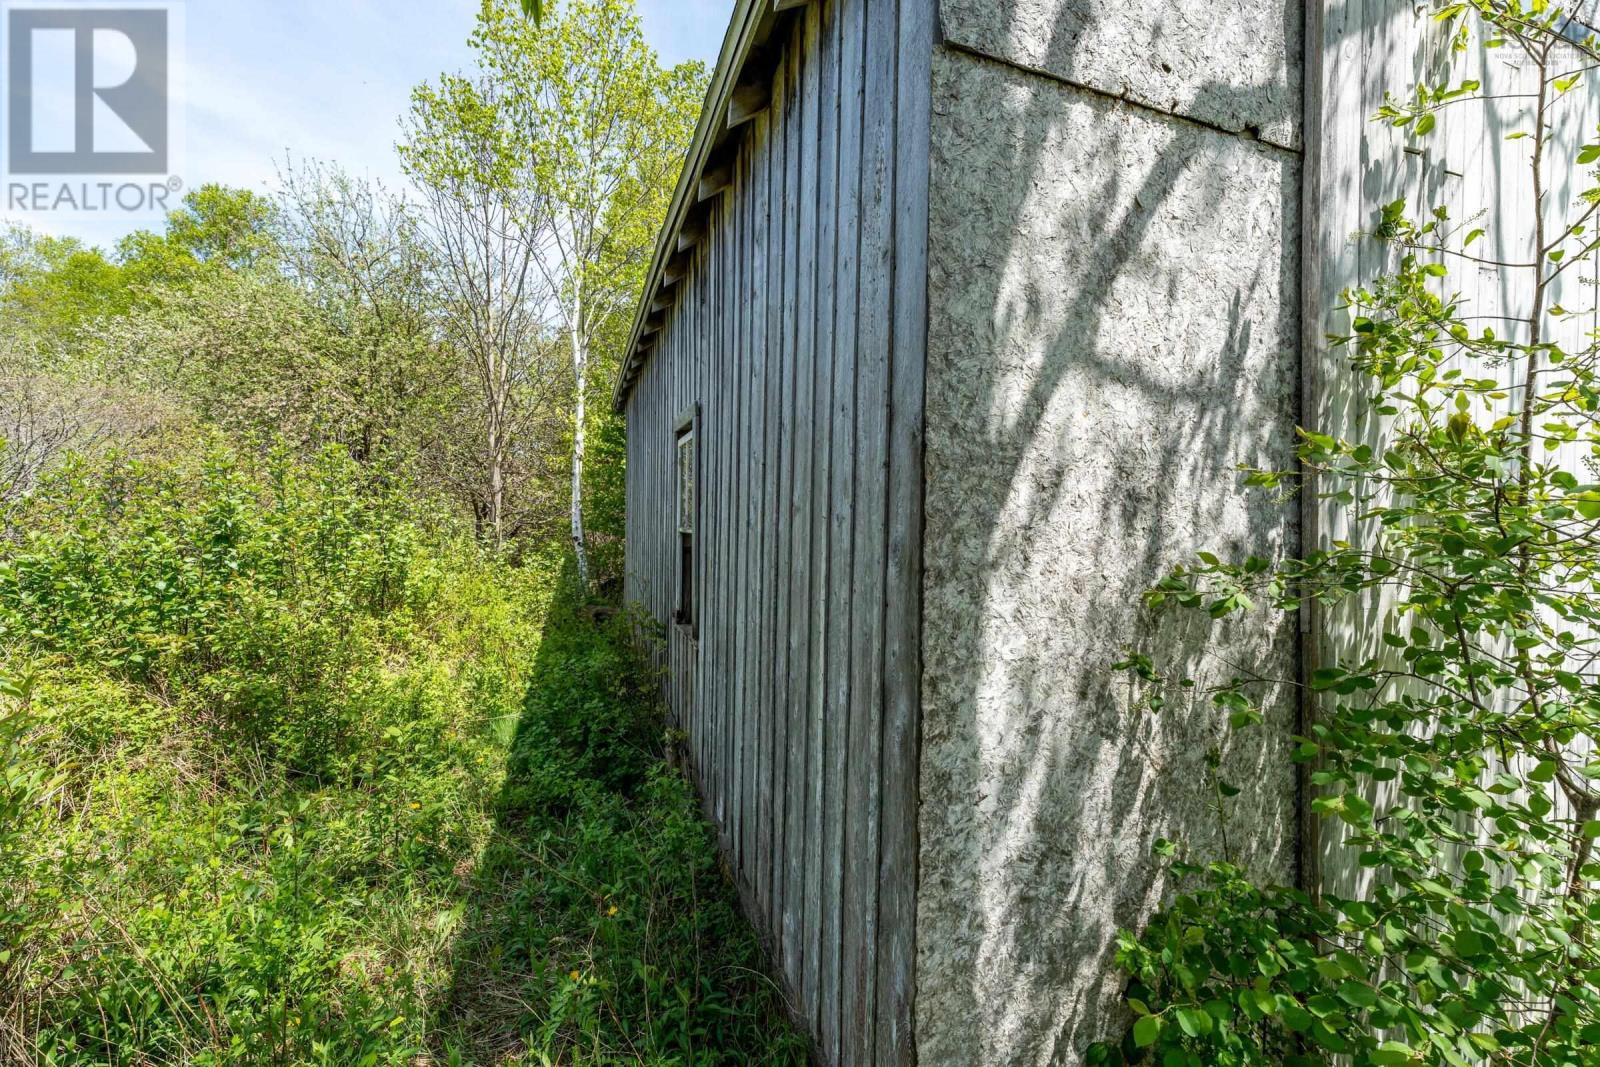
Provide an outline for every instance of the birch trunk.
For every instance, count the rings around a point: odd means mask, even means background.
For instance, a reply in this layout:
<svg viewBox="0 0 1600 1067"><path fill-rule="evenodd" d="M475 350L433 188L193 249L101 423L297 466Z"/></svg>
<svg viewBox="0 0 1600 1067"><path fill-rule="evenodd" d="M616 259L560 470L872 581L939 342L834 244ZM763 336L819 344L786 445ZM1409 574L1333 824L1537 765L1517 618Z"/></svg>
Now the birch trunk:
<svg viewBox="0 0 1600 1067"><path fill-rule="evenodd" d="M570 331L577 393L575 409L575 421L572 464L570 513L571 531L580 587L586 594L590 584L590 575L584 531L582 504L583 473L586 445L587 342L582 325L582 293L575 297Z"/></svg>

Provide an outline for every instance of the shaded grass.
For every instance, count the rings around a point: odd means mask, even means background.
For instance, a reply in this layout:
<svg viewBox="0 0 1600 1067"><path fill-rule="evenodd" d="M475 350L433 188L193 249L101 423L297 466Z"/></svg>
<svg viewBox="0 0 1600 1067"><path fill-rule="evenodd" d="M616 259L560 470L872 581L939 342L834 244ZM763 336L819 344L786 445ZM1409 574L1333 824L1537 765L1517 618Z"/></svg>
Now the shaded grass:
<svg viewBox="0 0 1600 1067"><path fill-rule="evenodd" d="M474 877L469 914L457 948L454 979L441 1016L444 1055L453 1063L693 1064L804 1063L805 1043L785 1021L783 997L768 974L757 939L741 915L691 786L663 757L664 725L652 680L628 640L629 622L582 609L567 595L551 607L495 812L495 828Z"/></svg>

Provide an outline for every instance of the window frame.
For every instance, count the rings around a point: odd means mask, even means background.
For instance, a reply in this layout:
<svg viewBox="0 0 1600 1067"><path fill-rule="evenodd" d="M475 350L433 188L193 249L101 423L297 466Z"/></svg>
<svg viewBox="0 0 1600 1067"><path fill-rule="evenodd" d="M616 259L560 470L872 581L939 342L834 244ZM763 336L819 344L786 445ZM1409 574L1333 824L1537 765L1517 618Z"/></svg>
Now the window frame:
<svg viewBox="0 0 1600 1067"><path fill-rule="evenodd" d="M693 403L675 420L672 440L673 454L673 496L672 535L676 544L674 624L687 631L691 640L697 641L701 614L698 595L701 566L701 549L700 536L702 504L701 453L702 435L699 403ZM687 462L683 455L688 448Z"/></svg>

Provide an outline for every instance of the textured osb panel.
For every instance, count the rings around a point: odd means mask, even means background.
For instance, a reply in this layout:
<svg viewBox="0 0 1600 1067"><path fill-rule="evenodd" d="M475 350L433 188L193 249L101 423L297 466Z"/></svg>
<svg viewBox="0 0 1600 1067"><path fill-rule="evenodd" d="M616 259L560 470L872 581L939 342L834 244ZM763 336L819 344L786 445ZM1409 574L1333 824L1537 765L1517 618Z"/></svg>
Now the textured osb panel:
<svg viewBox="0 0 1600 1067"><path fill-rule="evenodd" d="M1236 0L1224 5L1193 0L1164 4L1129 4L1122 0L940 0L943 31L948 41L1015 64L1234 131L1253 130L1276 144L1297 146L1301 116L1302 5L1296 0Z"/></svg>
<svg viewBox="0 0 1600 1067"><path fill-rule="evenodd" d="M920 1063L937 1066L1076 1063L1083 1045L1120 1023L1111 943L1119 927L1140 922L1161 899L1149 851L1158 836L1213 840L1203 759L1217 732L1210 713L1180 706L1155 720L1130 709L1128 689L1108 668L1141 631L1140 593L1195 549L1278 555L1297 546L1292 505L1242 490L1234 465L1289 466L1296 404L1298 165L1293 153L1170 119L954 52L935 56L927 450L924 688L917 1025ZM1246 787L1233 836L1253 864L1286 874L1294 846L1293 774L1286 755L1293 705L1278 692L1270 727L1229 750L1226 775ZM1294 632L1279 619L1258 618L1219 634L1200 624L1167 624L1157 646L1202 678L1230 672L1222 660L1256 665L1277 678L1293 676Z"/></svg>

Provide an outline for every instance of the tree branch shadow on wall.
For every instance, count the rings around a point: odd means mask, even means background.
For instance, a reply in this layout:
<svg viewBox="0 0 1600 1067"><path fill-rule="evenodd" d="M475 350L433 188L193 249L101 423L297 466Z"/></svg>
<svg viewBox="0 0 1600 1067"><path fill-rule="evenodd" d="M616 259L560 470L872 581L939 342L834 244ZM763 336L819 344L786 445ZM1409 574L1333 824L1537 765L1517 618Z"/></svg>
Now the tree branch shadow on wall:
<svg viewBox="0 0 1600 1067"><path fill-rule="evenodd" d="M1265 667L1280 679L1294 677L1294 620L1264 618L1215 629L1203 619L1155 621L1135 606L1152 581L1202 548L1232 557L1300 552L1297 503L1245 493L1232 466L1293 467L1294 423L1372 433L1360 383L1320 390L1316 411L1300 411L1299 155L1021 75L1008 83L1002 66L963 55L952 61L983 68L960 83L983 100L936 95L936 115L971 106L984 116L967 143L935 143L935 196L967 197L974 226L934 218L934 322L930 353L923 850L918 1026L927 1063L1075 1063L1090 1040L1118 1032L1123 979L1111 962L1115 929L1140 924L1170 891L1148 854L1156 837L1188 839L1202 856L1216 855L1215 818L1206 810L1204 752L1219 733L1205 701L1187 701L1146 719L1109 667L1126 645L1143 644L1176 674L1215 678ZM1295 693L1281 682L1267 689L1271 729L1234 746L1223 774L1247 790L1234 824L1254 830L1245 848L1257 869L1293 878L1295 803L1287 756ZM1360 158L1325 158L1326 202L1377 206L1401 195L1450 201L1444 162L1421 154L1386 155L1364 139ZM1276 218L1282 253L1275 259L1223 241L1228 220L1197 212L1197 190L1219 189L1215 211L1249 210L1225 195L1252 149L1281 167ZM1334 3L1322 15L1331 26L1362 16L1361 69L1438 76L1438 57L1398 28L1410 7L1369 11ZM1210 83L1199 91L1189 113L1266 101L1283 87ZM1045 67L1070 81L1085 26L1079 16L1058 18ZM1354 602L1335 619L1339 641L1378 631L1379 603ZM1388 265L1373 241L1324 253L1371 279ZM1107 137L1074 143L1070 107L1087 107ZM1501 196L1508 179L1501 156L1492 153L1482 180L1486 198ZM1477 284L1484 303L1516 306L1504 274ZM1515 120L1490 115L1486 144L1500 144ZM1283 5L1287 39L1299 39L1299 5ZM1335 863L1336 838L1321 841L1323 865ZM983 220L1001 225L1008 240L981 233ZM980 158L990 143L1010 151L1004 159Z"/></svg>
<svg viewBox="0 0 1600 1067"><path fill-rule="evenodd" d="M1449 209L1443 225L1462 234L1480 226L1485 232L1471 252L1501 264L1525 262L1533 258L1526 205L1532 183L1512 133L1527 130L1534 109L1528 57L1516 49L1490 49L1476 38L1465 56L1453 56L1445 34L1431 40L1409 37L1400 22L1411 15L1405 8L1383 14L1390 22L1369 32L1364 75L1369 97L1388 89L1402 95L1408 84L1457 84L1468 76L1482 79L1484 101L1446 110L1435 134L1423 142L1373 123L1359 160L1333 160L1341 179L1359 189L1359 202L1369 210L1403 197L1412 217L1423 217L1437 205ZM1438 283L1442 295L1458 294L1470 320L1508 340L1526 343L1531 291L1521 271L1444 259L1450 273ZM1357 661L1393 657L1379 638L1395 617L1401 595L1392 589L1347 600L1325 611L1318 625L1322 654ZM1323 388L1313 419L1355 442L1384 448L1383 421L1373 412L1368 382L1350 374L1336 387ZM1376 873L1359 865L1347 845L1351 830L1336 820L1325 820L1316 847L1322 890L1359 899L1373 890ZM1596 97L1579 92L1560 98L1553 124L1558 144L1564 136L1569 144L1551 158L1567 158L1578 149L1571 137L1593 127ZM1363 284L1394 270L1401 255L1395 247L1352 233L1348 253ZM1564 168L1547 175L1547 210L1556 215L1575 201L1583 182L1581 168ZM1553 304L1593 309L1595 279L1566 276L1563 292L1549 294ZM1349 517L1330 507L1324 514L1324 539L1340 538L1362 543L1368 532L1346 525ZM1577 342L1599 321L1592 310L1584 323L1574 314L1546 325ZM1404 800L1394 783L1368 783L1365 796L1380 810ZM1512 385L1500 411L1509 413L1519 401L1521 385ZM1457 827L1470 837L1477 824L1463 814ZM1329 329L1345 329L1343 316L1330 314ZM1513 382L1519 375L1498 370Z"/></svg>
<svg viewBox="0 0 1600 1067"><path fill-rule="evenodd" d="M1235 465L1291 468L1298 403L1300 185L1296 153L1024 76L962 54L961 94L935 76L936 131L953 108L975 108L986 117L967 143L935 142L934 197L971 197L971 217L1003 226L1008 242L933 218L933 336L930 342L923 848L918 1024L924 1063L1076 1063L1086 1045L1121 1026L1122 976L1112 964L1116 928L1141 924L1168 890L1149 855L1157 837L1187 839L1202 853L1217 843L1204 756L1213 744L1228 748L1223 775L1247 789L1233 818L1255 829L1244 851L1255 867L1290 878L1296 816L1289 758L1295 637L1292 619L1214 626L1195 618L1155 622L1139 603L1150 585L1197 550L1276 557L1299 550L1295 504L1243 491ZM1145 714L1110 665L1134 644L1153 652L1177 676L1219 679L1263 667L1276 681L1266 687L1271 725L1261 735L1227 746L1207 701L1179 694L1158 717ZM1207 83L1191 111L1282 97L1284 87ZM1274 197L1245 222L1207 213L1253 207L1227 198L1244 160ZM1060 18L1048 68L1070 79L1082 20ZM1283 5L1289 40L1299 39L1299 5ZM1264 256L1248 243L1283 238ZM1206 247L1222 234L1240 247Z"/></svg>

